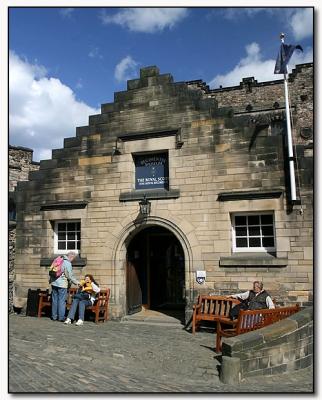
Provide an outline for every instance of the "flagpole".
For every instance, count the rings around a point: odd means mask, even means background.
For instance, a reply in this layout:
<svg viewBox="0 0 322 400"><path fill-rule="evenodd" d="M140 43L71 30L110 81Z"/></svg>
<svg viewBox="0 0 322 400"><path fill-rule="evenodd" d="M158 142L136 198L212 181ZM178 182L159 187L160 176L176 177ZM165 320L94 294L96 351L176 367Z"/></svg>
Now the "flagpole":
<svg viewBox="0 0 322 400"><path fill-rule="evenodd" d="M284 81L285 103L286 112L287 132L288 154L289 164L290 180L291 200L292 202L296 201L296 190L295 173L294 164L293 145L292 140L291 121L290 117L289 98L288 89L287 76L288 70L286 65L286 73L284 73ZM284 43L284 39L285 37L284 32L280 34L281 43Z"/></svg>

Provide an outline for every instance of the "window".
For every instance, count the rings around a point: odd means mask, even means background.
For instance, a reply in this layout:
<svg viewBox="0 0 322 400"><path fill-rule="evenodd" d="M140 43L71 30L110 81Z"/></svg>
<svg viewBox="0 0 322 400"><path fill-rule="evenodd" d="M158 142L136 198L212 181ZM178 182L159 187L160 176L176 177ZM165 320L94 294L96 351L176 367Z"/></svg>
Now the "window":
<svg viewBox="0 0 322 400"><path fill-rule="evenodd" d="M59 254L60 253L65 253L69 251L74 251L78 253L80 252L81 234L81 225L80 221L55 221L55 253Z"/></svg>
<svg viewBox="0 0 322 400"><path fill-rule="evenodd" d="M233 249L234 252L243 252L258 251L262 252L275 251L275 234L273 213L264 213L260 214L234 214L232 217L232 227Z"/></svg>
<svg viewBox="0 0 322 400"><path fill-rule="evenodd" d="M169 188L169 177L168 156L168 152L164 153L151 153L147 154L133 155L135 166L135 189L144 189L142 190L151 189L160 189L160 188L168 190Z"/></svg>

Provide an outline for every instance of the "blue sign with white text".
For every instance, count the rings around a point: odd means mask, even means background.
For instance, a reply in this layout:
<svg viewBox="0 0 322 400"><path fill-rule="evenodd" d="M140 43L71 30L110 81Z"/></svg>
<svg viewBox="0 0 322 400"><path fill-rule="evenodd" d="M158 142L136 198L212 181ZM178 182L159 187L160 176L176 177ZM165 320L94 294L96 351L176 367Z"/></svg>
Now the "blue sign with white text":
<svg viewBox="0 0 322 400"><path fill-rule="evenodd" d="M168 153L156 153L158 154L142 155L135 156L136 178L136 182L135 189L153 189L162 188L168 190L169 184Z"/></svg>

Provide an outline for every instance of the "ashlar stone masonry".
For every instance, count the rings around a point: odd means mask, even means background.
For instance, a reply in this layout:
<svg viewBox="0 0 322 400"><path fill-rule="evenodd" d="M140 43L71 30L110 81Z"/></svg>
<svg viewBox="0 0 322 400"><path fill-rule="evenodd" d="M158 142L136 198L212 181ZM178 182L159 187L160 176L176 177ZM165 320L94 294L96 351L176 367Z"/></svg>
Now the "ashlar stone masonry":
<svg viewBox="0 0 322 400"><path fill-rule="evenodd" d="M79 247L79 257L74 266L76 276L92 272L102 287L111 287L111 316L120 318L129 313L133 284L139 294L138 301L152 308L162 297L178 303L180 295L185 307L187 321L191 313L191 306L199 293L226 294L250 289L252 280L262 280L266 288L279 303L309 305L312 301L313 279L313 172L313 64L302 64L292 71L289 87L293 121L293 134L298 167L296 176L298 204L291 204L289 196L289 179L285 127L285 104L282 80L259 83L253 78L245 78L239 86L211 90L201 81L175 82L170 74L161 74L156 66L141 69L139 78L127 82L127 90L114 94L114 102L101 105L101 114L90 116L88 125L76 128L76 136L64 139L64 148L52 150L52 159L40 161L40 170L29 173L29 182L19 182L17 190L17 232L15 298L20 301L26 298L28 288L46 288L48 265L65 241L67 248ZM155 157L162 153L168 160L168 187L136 189L137 162L142 155ZM138 203L144 199L152 205L148 215L141 215ZM151 184L165 165L151 166ZM206 272L205 282L198 284L195 271ZM144 272L135 260L148 267Z"/></svg>

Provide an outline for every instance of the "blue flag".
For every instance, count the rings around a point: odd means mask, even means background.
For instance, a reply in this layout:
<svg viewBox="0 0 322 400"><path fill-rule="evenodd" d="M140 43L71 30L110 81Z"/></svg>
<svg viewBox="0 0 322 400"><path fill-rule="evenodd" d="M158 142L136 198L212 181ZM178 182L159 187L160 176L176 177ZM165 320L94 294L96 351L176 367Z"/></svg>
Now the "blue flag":
<svg viewBox="0 0 322 400"><path fill-rule="evenodd" d="M295 49L297 49L303 51L303 48L299 45L287 45L283 43L282 42L276 61L276 66L275 64L274 74L287 74L287 65Z"/></svg>

